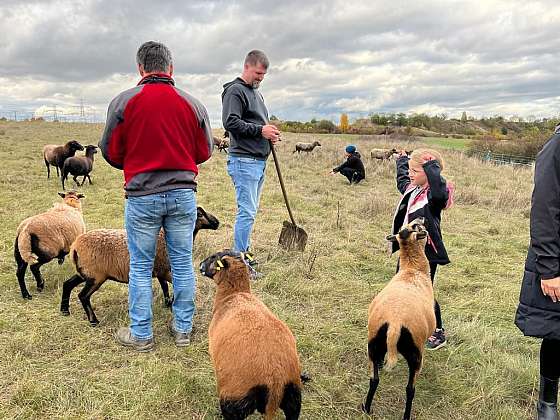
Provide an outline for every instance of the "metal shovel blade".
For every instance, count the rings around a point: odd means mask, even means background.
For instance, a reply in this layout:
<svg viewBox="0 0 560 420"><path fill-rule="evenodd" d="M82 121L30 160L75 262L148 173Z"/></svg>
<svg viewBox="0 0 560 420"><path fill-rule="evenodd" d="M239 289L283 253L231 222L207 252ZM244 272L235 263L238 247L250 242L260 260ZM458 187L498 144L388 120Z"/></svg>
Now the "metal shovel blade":
<svg viewBox="0 0 560 420"><path fill-rule="evenodd" d="M294 224L284 220L283 224L279 239L279 243L284 249L289 250L295 249L300 251L304 251L307 242L308 236L304 229L299 227Z"/></svg>

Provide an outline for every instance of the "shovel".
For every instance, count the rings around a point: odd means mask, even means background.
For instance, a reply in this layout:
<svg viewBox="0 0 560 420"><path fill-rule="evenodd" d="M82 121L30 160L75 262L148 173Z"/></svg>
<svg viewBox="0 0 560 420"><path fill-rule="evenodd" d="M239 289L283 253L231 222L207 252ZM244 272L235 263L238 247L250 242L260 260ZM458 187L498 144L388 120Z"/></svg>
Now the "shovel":
<svg viewBox="0 0 560 420"><path fill-rule="evenodd" d="M279 243L284 249L289 250L296 249L300 251L304 251L307 242L308 236L304 229L297 226L290 207L281 172L274 145L270 144L276 170L279 180L284 199L289 215L291 222L284 221L283 224L279 239Z"/></svg>

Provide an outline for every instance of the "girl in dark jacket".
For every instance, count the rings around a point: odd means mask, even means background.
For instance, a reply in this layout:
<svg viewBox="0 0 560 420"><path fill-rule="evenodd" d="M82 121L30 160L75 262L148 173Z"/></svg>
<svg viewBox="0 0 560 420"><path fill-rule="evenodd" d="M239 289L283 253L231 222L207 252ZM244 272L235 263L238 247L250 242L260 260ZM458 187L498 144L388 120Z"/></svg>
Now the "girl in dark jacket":
<svg viewBox="0 0 560 420"><path fill-rule="evenodd" d="M540 351L540 383L539 400L537 406L537 420L558 420L557 404L558 384L560 376L560 126L558 126L552 138L544 145L535 162L534 185L530 218L530 244L526 260L520 296L520 302L517 310L515 322L519 329L526 335L543 339Z"/></svg>
<svg viewBox="0 0 560 420"><path fill-rule="evenodd" d="M430 265L430 272L432 285L434 281L437 265L445 265L450 262L443 242L440 225L442 210L449 208L453 202L453 191L441 175L443 168L443 159L437 151L429 149L415 150L409 159L405 151L401 151L400 155L396 162L397 171L397 187L402 196L396 210L393 222L392 233L396 234L403 225L408 223L419 217L424 217L428 236L425 252ZM427 348L434 350L444 346L446 342L439 303L435 300L436 329L428 341ZM393 252L398 251L398 242L393 242Z"/></svg>

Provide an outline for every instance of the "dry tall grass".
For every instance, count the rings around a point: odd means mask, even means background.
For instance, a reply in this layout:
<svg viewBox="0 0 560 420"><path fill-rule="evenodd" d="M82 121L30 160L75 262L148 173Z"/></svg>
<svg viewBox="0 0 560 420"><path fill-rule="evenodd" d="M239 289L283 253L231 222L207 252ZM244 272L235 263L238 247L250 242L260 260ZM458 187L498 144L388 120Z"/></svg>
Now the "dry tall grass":
<svg viewBox="0 0 560 420"><path fill-rule="evenodd" d="M155 286L154 324L157 349L152 354L136 354L115 344L112 331L127 323L127 286L109 282L93 297L101 325L91 329L74 292L71 301L71 317L59 315L62 282L73 274L69 263L45 265L46 291L37 294L30 275L28 279L33 301L23 301L18 290L12 253L15 228L22 219L50 207L60 186L56 179L47 180L41 157L41 145L75 138L84 144L95 143L101 134L101 125L0 122L0 215L3 222L0 240L0 418L164 418L214 419L219 414L211 365L208 357L206 330L210 320L214 287L208 279L198 277L196 335L189 349L177 349L165 331L169 312L163 306L161 291ZM253 238L253 248L267 277L254 284L254 292L294 330L303 364L314 380L304 390L302 419L344 419L365 418L357 408L368 387L366 344L367 305L394 272L396 258L387 256L384 238L390 229L392 214L397 201L393 164L366 159L367 180L353 187L341 176L330 177L326 173L341 161L344 144L352 142L367 156L370 147L399 146L371 137L285 134L279 152L294 213L311 238L304 253L287 253L276 246L282 222L287 216L271 161L268 166L266 183ZM417 419L530 419L536 391L538 342L522 337L512 324L528 237L528 214L532 175L530 170L491 166L451 151L445 151L447 177L457 185L456 207L444 213L442 227L452 263L438 271L436 288L449 338L449 346L427 356L419 382L413 411ZM222 226L217 232L201 231L195 246L195 264L208 255L231 244L235 209L233 189L225 170L226 155L217 153L200 171L198 202L221 219ZM103 227L122 227L123 213L122 175L97 158L92 176L94 185L85 187L84 215L88 229ZM391 374L383 373L374 404L374 419L394 419L403 415L407 365L401 362ZM316 139L323 145L308 156L292 155L295 142Z"/></svg>

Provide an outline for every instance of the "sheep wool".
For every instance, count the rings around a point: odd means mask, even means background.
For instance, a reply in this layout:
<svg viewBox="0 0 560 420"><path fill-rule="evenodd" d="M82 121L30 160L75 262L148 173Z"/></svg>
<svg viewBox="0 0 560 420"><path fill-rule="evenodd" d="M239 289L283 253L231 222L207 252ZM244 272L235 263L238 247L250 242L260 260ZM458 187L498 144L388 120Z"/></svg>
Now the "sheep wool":
<svg viewBox="0 0 560 420"><path fill-rule="evenodd" d="M402 228L397 235L391 235L386 239L399 241L400 250L400 268L398 272L379 294L372 301L368 310L368 352L372 373L369 390L363 408L366 413L370 412L372 401L379 382L379 370L387 354L386 368L390 370L397 363L398 353L402 354L409 366L409 379L406 390L406 405L403 420L410 419L416 381L422 366L424 344L436 327L433 290L429 272L429 263L424 252L427 235L422 220L417 219Z"/></svg>
<svg viewBox="0 0 560 420"><path fill-rule="evenodd" d="M224 251L208 258L200 265L203 274L213 279L217 285L212 318L209 329L209 350L215 371L222 415L227 419L240 419L245 418L256 410L265 415L265 419L272 419L279 408L283 410L287 419L298 419L301 408L301 369L294 336L285 323L280 320L251 292L248 268L240 255L231 251Z"/></svg>

